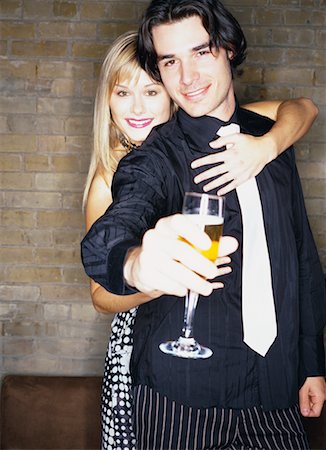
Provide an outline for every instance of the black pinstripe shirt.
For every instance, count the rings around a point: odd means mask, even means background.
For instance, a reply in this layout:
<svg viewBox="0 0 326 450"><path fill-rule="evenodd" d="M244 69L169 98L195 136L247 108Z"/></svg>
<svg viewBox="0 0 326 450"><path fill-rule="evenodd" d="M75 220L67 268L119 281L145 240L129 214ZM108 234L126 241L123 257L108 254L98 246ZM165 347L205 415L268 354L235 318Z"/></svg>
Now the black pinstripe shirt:
<svg viewBox="0 0 326 450"><path fill-rule="evenodd" d="M295 165L293 149L289 149L264 169L256 178L262 202L266 233L271 260L273 285L278 325L278 336L264 359L245 345L242 340L241 297L242 228L240 208L235 190L227 195L224 234L236 237L240 244L238 251L232 256L232 273L224 277L224 289L216 291L209 297L199 300L195 321L195 337L214 351L213 356L207 360L186 360L165 355L157 348L161 342L178 337L182 326L184 304L180 298L164 296L139 307L134 332L134 347L131 367L134 385L145 384L176 401L189 406L202 407L214 406L240 408L262 405L264 409L286 408L298 402L298 389L306 377L324 374L323 328L326 321L324 283L322 271L307 219L300 183ZM145 231L154 226L159 218L180 211L184 191L202 189L193 183L194 171L190 169L190 161L212 151L208 145L221 125L227 125L211 117L192 118L180 110L171 121L153 131L145 144L122 160L113 182L113 203L104 216L97 221L82 242L82 257L87 274L107 289L118 294L132 293L123 280L123 263L126 252L130 247L139 244ZM230 121L239 123L242 132L261 136L270 129L272 122L266 118L238 108Z"/></svg>

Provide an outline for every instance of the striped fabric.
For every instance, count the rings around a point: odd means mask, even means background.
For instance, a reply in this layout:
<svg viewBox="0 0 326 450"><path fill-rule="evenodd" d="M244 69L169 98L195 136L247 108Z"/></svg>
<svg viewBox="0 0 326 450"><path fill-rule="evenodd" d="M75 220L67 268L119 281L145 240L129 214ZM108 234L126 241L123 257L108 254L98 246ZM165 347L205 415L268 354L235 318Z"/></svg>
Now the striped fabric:
<svg viewBox="0 0 326 450"><path fill-rule="evenodd" d="M147 386L137 386L134 390L134 426L137 442L137 450L182 450L221 449L244 450L260 449L281 450L307 450L308 446L305 433L302 426L297 406L284 410L264 411L257 407L241 410L210 408L196 408L188 407L170 400Z"/></svg>

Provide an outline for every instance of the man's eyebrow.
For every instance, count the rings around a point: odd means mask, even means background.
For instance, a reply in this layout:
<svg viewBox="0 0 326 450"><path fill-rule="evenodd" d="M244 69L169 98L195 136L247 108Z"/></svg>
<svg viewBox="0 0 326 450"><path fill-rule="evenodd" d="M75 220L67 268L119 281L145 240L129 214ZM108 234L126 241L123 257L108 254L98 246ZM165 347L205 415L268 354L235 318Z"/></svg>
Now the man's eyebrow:
<svg viewBox="0 0 326 450"><path fill-rule="evenodd" d="M157 56L157 60L158 62L166 59L171 59L175 57L176 56L172 54L169 54L165 55L159 55Z"/></svg>
<svg viewBox="0 0 326 450"><path fill-rule="evenodd" d="M210 43L209 42L205 42L207 43L204 43L200 45L193 48L192 51L199 51L205 48L210 47Z"/></svg>
<svg viewBox="0 0 326 450"><path fill-rule="evenodd" d="M208 42L206 42L201 44L197 46L196 46L191 49L191 52L194 52L199 51L205 48L210 47L210 43ZM175 58L175 54L167 54L165 55L159 55L157 56L157 60L158 62L166 59L170 59Z"/></svg>

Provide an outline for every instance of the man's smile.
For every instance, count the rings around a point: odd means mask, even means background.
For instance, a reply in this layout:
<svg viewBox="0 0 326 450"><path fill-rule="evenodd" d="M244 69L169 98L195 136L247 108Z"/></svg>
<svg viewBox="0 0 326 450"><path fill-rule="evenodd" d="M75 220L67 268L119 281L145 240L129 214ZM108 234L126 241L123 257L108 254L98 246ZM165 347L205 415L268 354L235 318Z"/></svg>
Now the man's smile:
<svg viewBox="0 0 326 450"><path fill-rule="evenodd" d="M205 97L209 90L211 86L211 84L208 85L208 86L187 92L182 92L182 95L186 100L191 101L198 101Z"/></svg>

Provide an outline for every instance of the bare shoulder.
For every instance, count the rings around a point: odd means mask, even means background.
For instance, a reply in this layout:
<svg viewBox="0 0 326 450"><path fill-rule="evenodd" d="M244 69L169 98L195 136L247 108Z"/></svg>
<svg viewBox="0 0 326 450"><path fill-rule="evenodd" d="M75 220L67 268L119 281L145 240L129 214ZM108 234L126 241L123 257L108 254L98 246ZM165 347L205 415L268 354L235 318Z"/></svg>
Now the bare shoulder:
<svg viewBox="0 0 326 450"><path fill-rule="evenodd" d="M98 218L102 216L112 201L111 191L111 187L101 174L96 173L93 180L90 188L86 206L86 229L88 230L91 226Z"/></svg>

